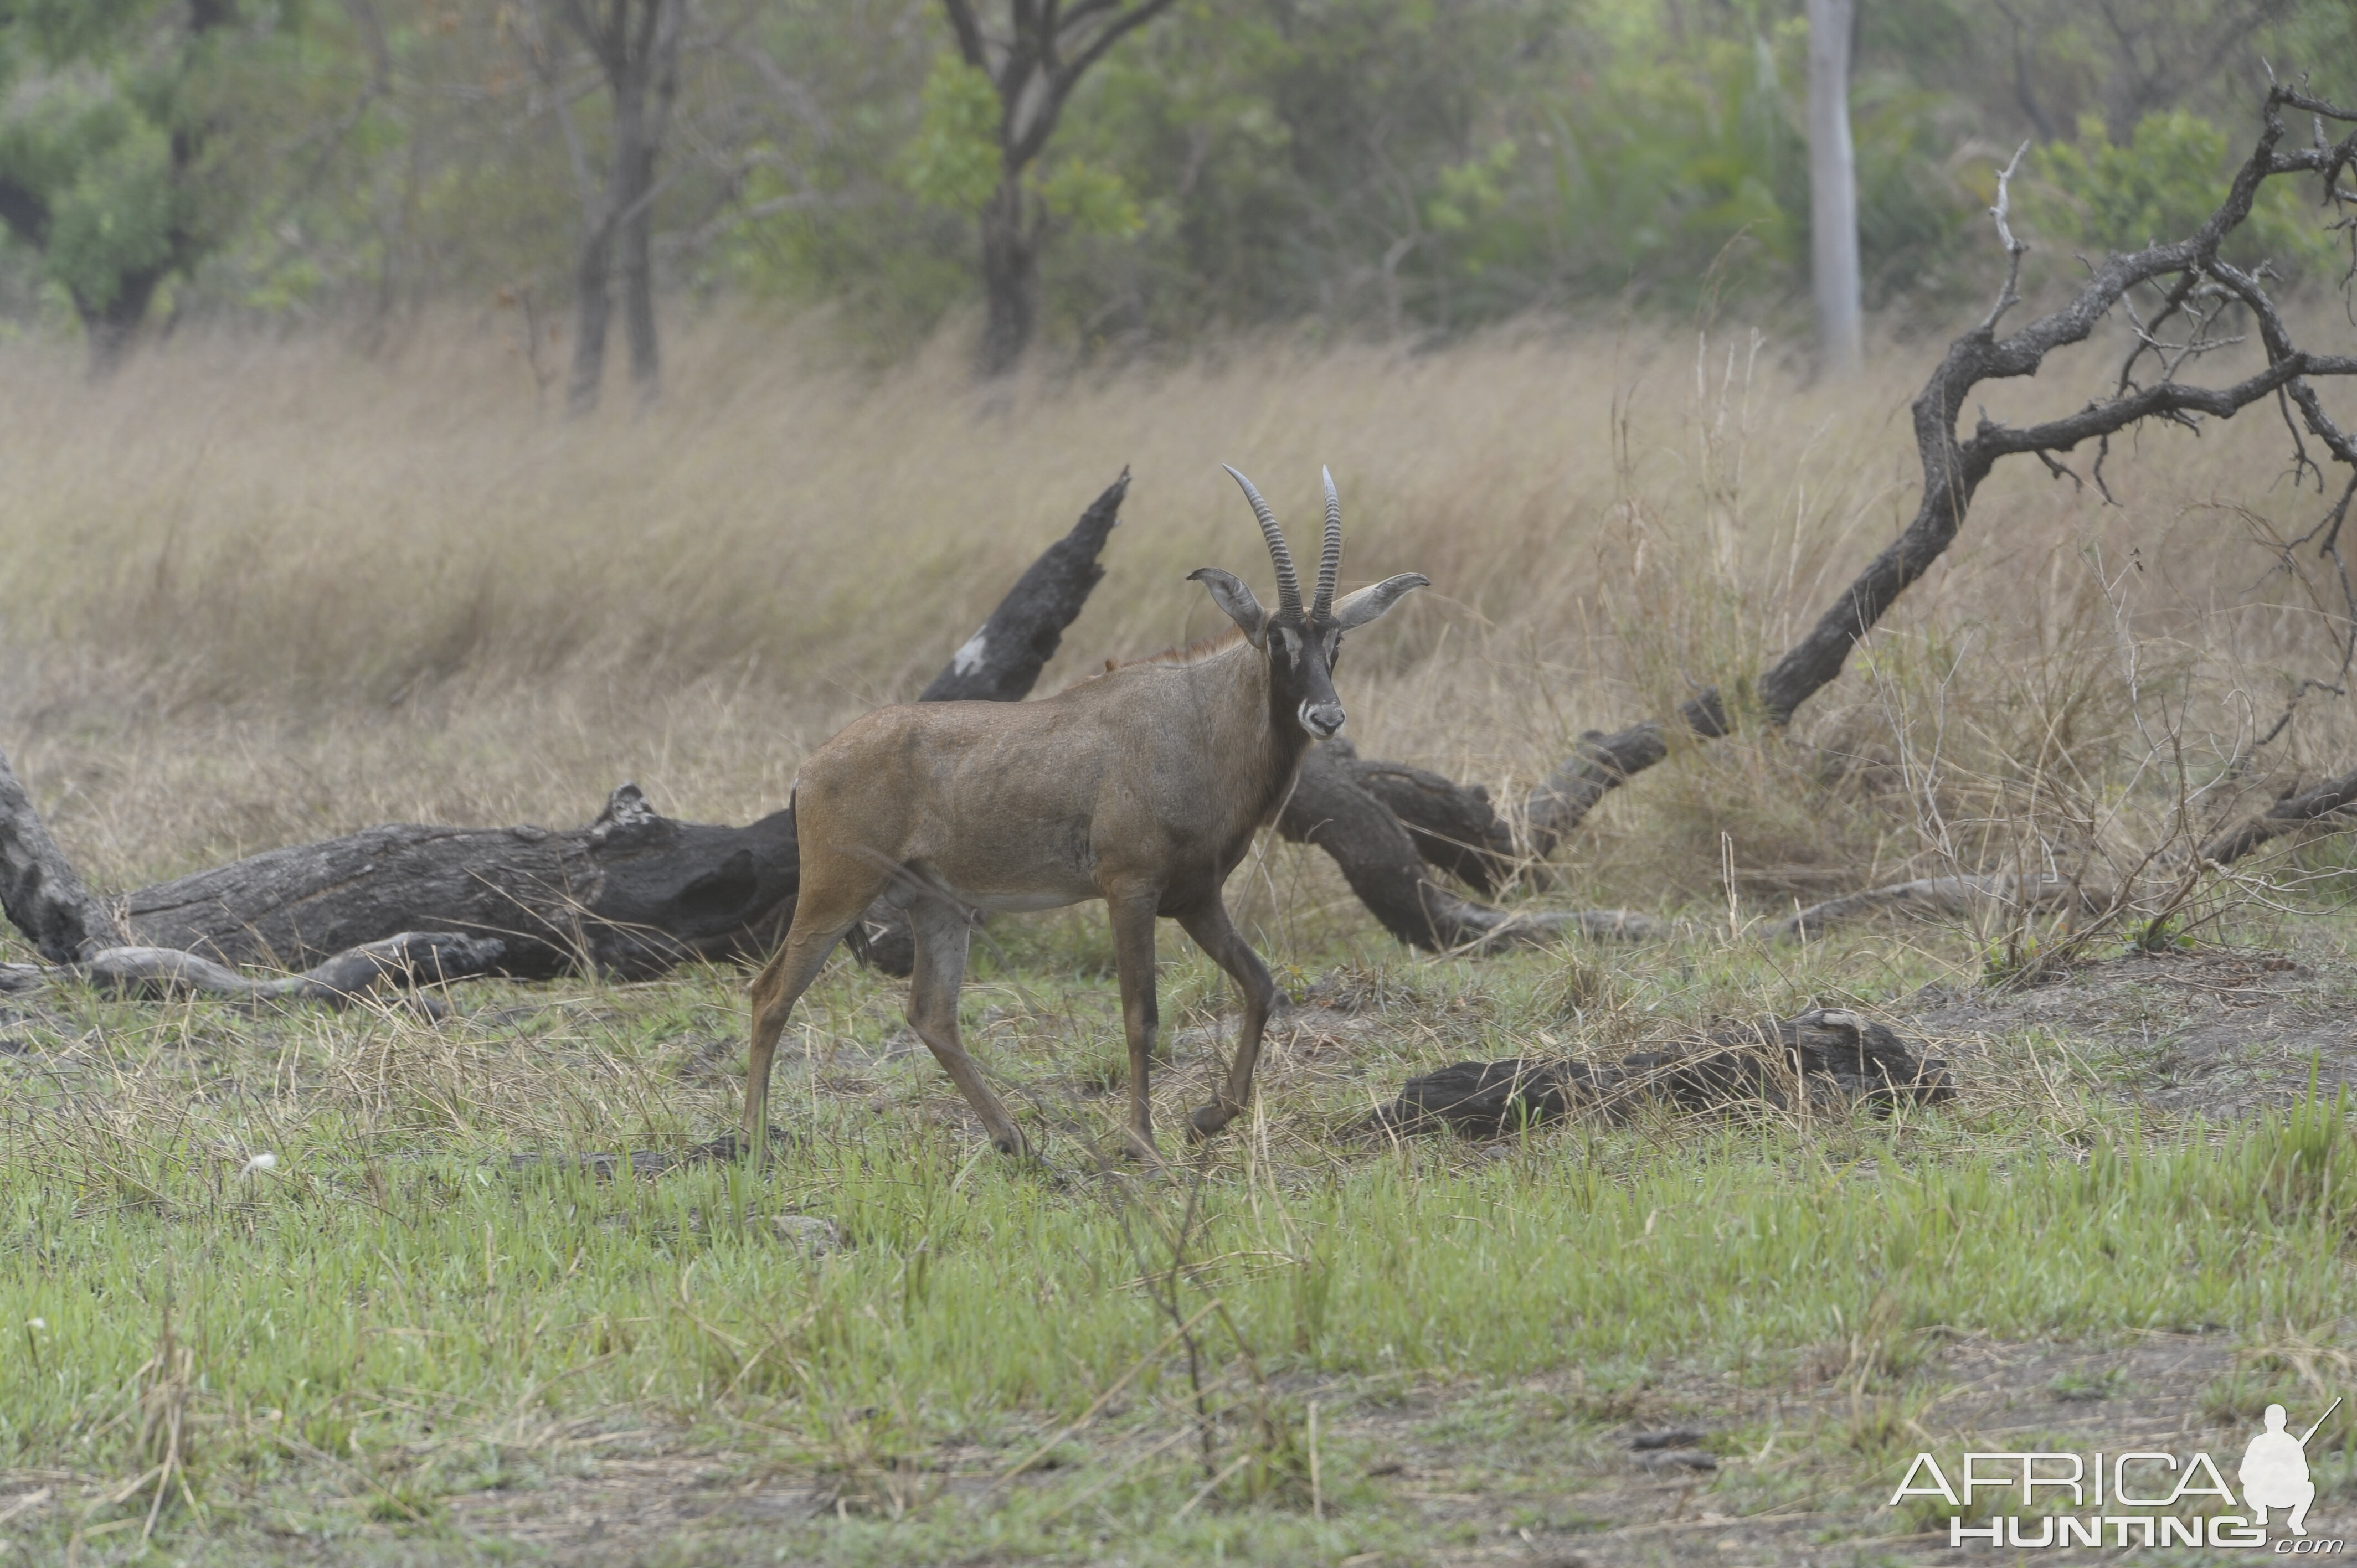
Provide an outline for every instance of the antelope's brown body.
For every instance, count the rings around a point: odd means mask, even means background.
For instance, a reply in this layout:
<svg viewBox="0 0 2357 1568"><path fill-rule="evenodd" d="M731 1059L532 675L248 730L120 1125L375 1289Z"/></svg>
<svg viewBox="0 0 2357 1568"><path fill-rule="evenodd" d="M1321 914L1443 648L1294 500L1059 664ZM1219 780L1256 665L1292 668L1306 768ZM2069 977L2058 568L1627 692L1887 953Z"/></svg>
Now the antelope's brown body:
<svg viewBox="0 0 2357 1568"><path fill-rule="evenodd" d="M748 1140L764 1135L770 1061L789 1012L836 942L879 897L909 911L916 944L909 1021L974 1106L1000 1150L1019 1152L1022 1135L959 1041L955 1009L974 913L1039 910L1101 897L1110 910L1129 1047L1132 1149L1152 1158L1149 1069L1158 1024L1154 986L1155 918L1173 917L1241 987L1245 1009L1235 1057L1214 1101L1189 1118L1198 1136L1219 1131L1244 1104L1275 987L1223 908L1222 886L1290 792L1308 745L1342 725L1329 674L1343 628L1372 619L1424 578L1402 575L1332 604L1340 527L1329 478L1326 550L1315 607L1304 610L1282 537L1256 492L1244 484L1279 569L1280 608L1272 615L1226 573L1200 572L1243 635L1195 651L1123 666L1035 703L949 703L887 707L852 723L805 761L794 790L802 886L789 938L755 983L745 1126Z"/></svg>

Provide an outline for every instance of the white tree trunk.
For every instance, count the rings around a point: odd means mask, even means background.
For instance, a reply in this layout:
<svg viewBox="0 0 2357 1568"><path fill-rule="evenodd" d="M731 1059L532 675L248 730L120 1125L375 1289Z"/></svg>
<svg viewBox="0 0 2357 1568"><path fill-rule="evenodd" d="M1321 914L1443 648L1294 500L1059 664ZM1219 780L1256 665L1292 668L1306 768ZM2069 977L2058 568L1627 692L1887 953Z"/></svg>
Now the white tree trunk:
<svg viewBox="0 0 2357 1568"><path fill-rule="evenodd" d="M1808 135L1811 177L1813 287L1824 369L1844 373L1858 367L1862 336L1855 161L1848 111L1850 43L1857 0L1806 0L1809 30Z"/></svg>

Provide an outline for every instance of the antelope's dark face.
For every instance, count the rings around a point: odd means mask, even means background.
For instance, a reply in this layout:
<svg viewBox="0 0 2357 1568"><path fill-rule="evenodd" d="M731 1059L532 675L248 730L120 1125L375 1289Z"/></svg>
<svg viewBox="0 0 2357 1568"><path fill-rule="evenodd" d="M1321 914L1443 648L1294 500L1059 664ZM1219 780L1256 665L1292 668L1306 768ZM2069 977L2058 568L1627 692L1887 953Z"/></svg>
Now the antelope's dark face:
<svg viewBox="0 0 2357 1568"><path fill-rule="evenodd" d="M1340 508L1330 471L1323 475L1326 508L1323 546L1314 597L1305 608L1290 552L1270 508L1247 478L1229 467L1252 506L1276 568L1279 603L1275 612L1265 609L1245 584L1222 569L1204 567L1192 574L1268 660L1273 711L1290 714L1309 736L1323 740L1340 732L1347 716L1331 682L1343 632L1378 618L1408 592L1429 584L1421 574L1403 574L1334 601L1341 553Z"/></svg>
<svg viewBox="0 0 2357 1568"><path fill-rule="evenodd" d="M1267 629L1265 652L1270 669L1274 709L1291 714L1312 738L1326 739L1341 730L1347 717L1331 682L1341 639L1340 628L1329 616L1319 621L1298 613L1271 618Z"/></svg>

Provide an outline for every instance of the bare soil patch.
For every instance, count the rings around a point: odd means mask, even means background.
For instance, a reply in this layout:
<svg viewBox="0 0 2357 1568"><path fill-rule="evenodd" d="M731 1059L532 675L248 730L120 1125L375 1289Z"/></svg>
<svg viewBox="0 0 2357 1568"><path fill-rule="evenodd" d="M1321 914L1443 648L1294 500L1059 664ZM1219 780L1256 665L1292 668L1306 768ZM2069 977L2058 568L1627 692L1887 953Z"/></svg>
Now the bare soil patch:
<svg viewBox="0 0 2357 1568"><path fill-rule="evenodd" d="M2235 1118L2304 1096L2313 1073L2319 1092L2328 1098L2344 1085L2357 1086L2357 966L2338 959L2254 948L2135 952L2086 963L2046 983L2013 990L1986 988L1963 994L1932 987L1898 1013L1941 1054L1956 1055L1971 1040L2041 1031L2082 1060L2097 1080L2121 1098L2170 1112Z"/></svg>

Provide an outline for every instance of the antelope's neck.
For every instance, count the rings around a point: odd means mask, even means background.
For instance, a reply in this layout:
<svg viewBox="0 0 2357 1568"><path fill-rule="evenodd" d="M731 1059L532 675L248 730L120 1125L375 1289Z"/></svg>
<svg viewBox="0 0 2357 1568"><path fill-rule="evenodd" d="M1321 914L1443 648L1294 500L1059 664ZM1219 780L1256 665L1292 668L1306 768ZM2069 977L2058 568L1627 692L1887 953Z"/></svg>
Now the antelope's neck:
<svg viewBox="0 0 2357 1568"><path fill-rule="evenodd" d="M1241 671L1247 692L1239 708L1260 714L1259 725L1247 748L1258 762L1246 782L1242 801L1249 820L1240 825L1247 835L1267 826L1278 813L1293 787L1311 740L1293 710L1286 706L1265 657L1246 644Z"/></svg>

